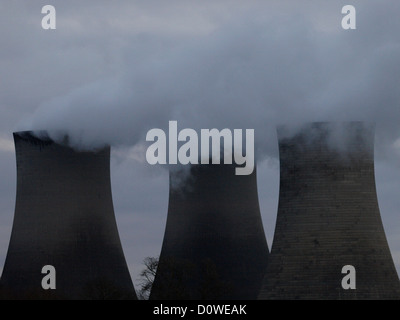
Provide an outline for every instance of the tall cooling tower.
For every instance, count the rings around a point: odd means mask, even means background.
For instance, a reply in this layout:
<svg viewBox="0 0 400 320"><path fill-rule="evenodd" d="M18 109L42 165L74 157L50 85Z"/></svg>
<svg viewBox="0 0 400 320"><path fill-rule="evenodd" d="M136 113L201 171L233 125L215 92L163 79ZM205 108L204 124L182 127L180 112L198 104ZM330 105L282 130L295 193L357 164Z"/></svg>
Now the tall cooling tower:
<svg viewBox="0 0 400 320"><path fill-rule="evenodd" d="M8 298L39 299L136 299L136 295L127 266L120 241L113 209L110 178L110 147L94 152L79 152L46 138L37 138L30 132L14 133L17 168L17 189L15 213L10 243L0 283L3 297ZM42 268L47 265L54 266L56 288L44 290L42 286L42 279L53 274L46 272L42 273ZM48 277L44 283L51 283Z"/></svg>
<svg viewBox="0 0 400 320"><path fill-rule="evenodd" d="M170 172L170 190L167 223L157 273L154 281L150 299L154 300L165 299L256 299L265 270L269 253L260 214L255 170L251 175L235 175L235 165L211 164L209 165L192 165L188 173L180 171Z"/></svg>
<svg viewBox="0 0 400 320"><path fill-rule="evenodd" d="M288 135L287 128L278 128L280 160L280 193L277 220L273 243L266 274L259 299L400 299L400 284L387 242L379 211L374 176L374 125L358 122L338 123L313 123L307 125L295 135Z"/></svg>

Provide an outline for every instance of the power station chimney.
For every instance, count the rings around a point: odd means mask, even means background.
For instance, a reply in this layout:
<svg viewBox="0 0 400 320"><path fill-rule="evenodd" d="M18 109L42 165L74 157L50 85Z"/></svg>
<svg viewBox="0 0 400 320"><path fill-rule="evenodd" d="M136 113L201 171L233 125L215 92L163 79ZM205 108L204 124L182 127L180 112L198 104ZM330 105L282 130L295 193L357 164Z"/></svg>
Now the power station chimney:
<svg viewBox="0 0 400 320"><path fill-rule="evenodd" d="M13 299L136 299L136 295L127 266L120 241L113 208L110 178L110 147L96 151L87 152L76 151L69 147L55 142L48 138L36 138L31 131L14 133L17 169L17 189L15 213L10 243L0 283L2 297ZM47 268L42 270L44 266L54 267L53 273ZM55 287L48 287L52 282Z"/></svg>
<svg viewBox="0 0 400 320"><path fill-rule="evenodd" d="M258 199L256 175L255 171L249 175L235 175L235 165L220 164L192 165L187 174L183 171L170 171L170 189L168 214L165 233L156 276L153 284L150 300L181 299L185 300L200 299L216 300L221 299L256 299L259 291L265 270L269 253L261 218Z"/></svg>
<svg viewBox="0 0 400 320"><path fill-rule="evenodd" d="M296 135L290 135L287 128L281 126L278 130L280 159L280 191L278 211L275 233L267 270L262 288L259 295L259 299L400 299L400 284L391 255L380 216L375 185L374 168L374 125L360 122L348 122L346 123L312 123L305 126Z"/></svg>

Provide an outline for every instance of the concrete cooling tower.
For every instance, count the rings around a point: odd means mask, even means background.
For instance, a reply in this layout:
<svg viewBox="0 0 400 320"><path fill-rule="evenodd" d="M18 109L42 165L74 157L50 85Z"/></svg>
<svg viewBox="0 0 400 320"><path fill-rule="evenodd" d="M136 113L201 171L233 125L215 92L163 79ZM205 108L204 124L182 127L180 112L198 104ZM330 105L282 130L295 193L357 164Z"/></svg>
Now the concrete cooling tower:
<svg viewBox="0 0 400 320"><path fill-rule="evenodd" d="M165 233L157 272L150 297L151 300L170 299L178 299L182 300L203 299L215 300L222 299L256 299L258 294L265 270L269 252L260 215L255 171L249 175L235 175L235 165L211 164L209 165L194 165L190 167L189 172L179 171L170 172L170 188L168 214Z"/></svg>
<svg viewBox="0 0 400 320"><path fill-rule="evenodd" d="M380 216L375 185L374 168L374 125L358 122L338 123L314 123L306 125L294 135L289 134L287 128L282 127L278 129L280 161L280 191L277 220L273 243L264 282L259 295L259 299L400 299L400 284L391 255Z"/></svg>
<svg viewBox="0 0 400 320"><path fill-rule="evenodd" d="M10 242L0 284L2 297L8 299L136 299L136 295L127 266L120 241L113 209L110 178L110 147L94 152L80 152L46 138L37 138L30 132L19 132L14 134L17 168L17 189L15 213ZM55 289L44 289L42 282L46 275L45 283L55 280ZM56 273L42 272L42 268L47 265L53 266Z"/></svg>

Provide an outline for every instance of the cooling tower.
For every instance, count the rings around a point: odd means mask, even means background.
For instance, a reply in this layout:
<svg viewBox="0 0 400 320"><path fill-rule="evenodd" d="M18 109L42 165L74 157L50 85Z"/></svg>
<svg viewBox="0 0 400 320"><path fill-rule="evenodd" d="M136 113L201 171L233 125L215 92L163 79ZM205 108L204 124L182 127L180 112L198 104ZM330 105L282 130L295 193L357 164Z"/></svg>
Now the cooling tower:
<svg viewBox="0 0 400 320"><path fill-rule="evenodd" d="M98 151L88 152L80 152L46 138L37 138L30 132L14 133L17 169L17 189L15 213L10 242L0 283L3 297L12 299L137 299L120 242L113 208L110 178L110 148L106 147ZM44 290L42 286L42 279L50 273L42 273L42 268L47 265L54 266L56 288Z"/></svg>
<svg viewBox="0 0 400 320"><path fill-rule="evenodd" d="M281 127L278 130L280 161L280 191L277 220L273 243L264 282L258 298L263 299L400 299L400 288L399 281L387 242L379 211L374 176L374 125L360 122L348 122L346 123L314 123L306 125L294 135L289 134L287 128ZM345 265L354 267L353 271L341 270Z"/></svg>
<svg viewBox="0 0 400 320"><path fill-rule="evenodd" d="M265 270L269 253L261 219L258 199L256 175L255 171L249 175L235 175L235 165L211 164L209 165L192 165L188 171L170 171L170 189L167 222L159 263L150 298L154 300L167 299L206 299L210 300L225 299L256 299Z"/></svg>

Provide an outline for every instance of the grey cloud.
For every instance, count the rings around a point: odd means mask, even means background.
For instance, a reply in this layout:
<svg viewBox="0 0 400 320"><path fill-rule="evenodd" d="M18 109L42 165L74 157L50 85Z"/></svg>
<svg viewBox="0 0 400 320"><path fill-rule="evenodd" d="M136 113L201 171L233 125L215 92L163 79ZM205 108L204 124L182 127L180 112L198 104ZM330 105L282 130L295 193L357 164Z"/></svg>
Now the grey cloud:
<svg viewBox="0 0 400 320"><path fill-rule="evenodd" d="M300 16L296 13L278 12L264 21L265 13L247 11L225 25L219 26L213 33L165 42L163 46L146 48L146 40L122 49L125 69L116 77L95 82L78 88L63 96L42 104L33 116L31 124L25 125L28 129L58 129L69 133L74 144L86 146L102 142L113 144L136 144L144 137L146 130L153 127L167 127L168 120L177 119L180 126L193 128L222 127L255 128L259 143L258 150L269 155L276 155L274 130L278 123L324 120L362 120L378 122L378 136L389 146L400 134L394 119L399 115L398 92L392 89L399 85L398 67L399 63L398 44L389 36L382 37L382 29L371 28L372 34L363 31L319 32L307 16ZM388 29L396 28L398 23L390 20L385 23ZM380 5L370 6L364 15L369 16Z"/></svg>

